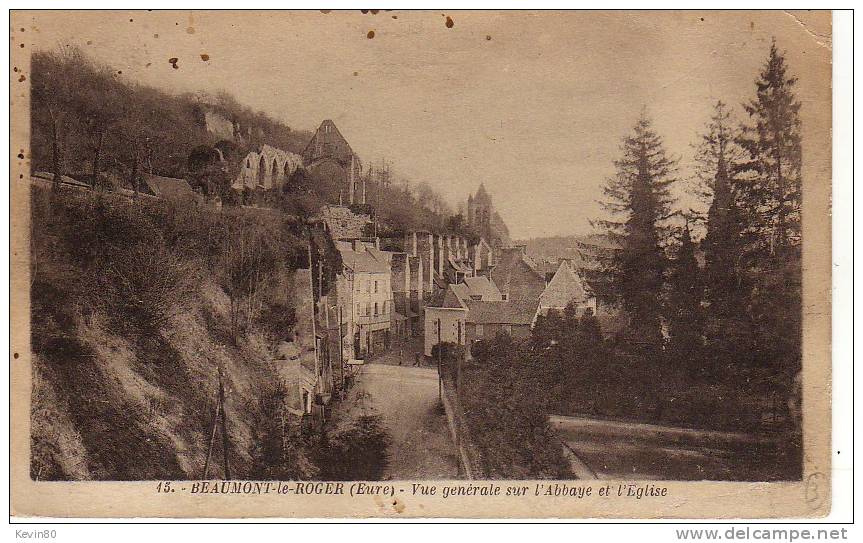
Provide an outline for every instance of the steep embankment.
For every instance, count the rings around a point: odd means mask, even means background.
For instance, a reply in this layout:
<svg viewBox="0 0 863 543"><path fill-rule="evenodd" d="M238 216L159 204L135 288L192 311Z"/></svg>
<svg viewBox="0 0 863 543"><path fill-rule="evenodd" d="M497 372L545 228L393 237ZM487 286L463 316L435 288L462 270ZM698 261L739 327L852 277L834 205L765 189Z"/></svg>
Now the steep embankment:
<svg viewBox="0 0 863 543"><path fill-rule="evenodd" d="M256 469L257 435L261 427L260 398L277 382L262 329L255 316L289 307L288 301L279 302L259 285L242 284L231 271L248 271L250 264L230 266L230 250L215 256L206 250L218 225L238 218L211 218L121 202L105 201L96 196L64 194L53 199L47 191L34 188L31 254L32 358L33 380L31 419L31 476L40 480L75 479L117 480L195 478L202 476L217 399L219 367L223 368L230 468L235 476L249 476ZM253 294L249 303L235 292L233 305L216 268L227 269L226 277ZM221 451L222 439L217 435L210 475L220 477L224 469ZM236 321L249 324L236 334ZM249 307L252 314L237 311L237 307Z"/></svg>

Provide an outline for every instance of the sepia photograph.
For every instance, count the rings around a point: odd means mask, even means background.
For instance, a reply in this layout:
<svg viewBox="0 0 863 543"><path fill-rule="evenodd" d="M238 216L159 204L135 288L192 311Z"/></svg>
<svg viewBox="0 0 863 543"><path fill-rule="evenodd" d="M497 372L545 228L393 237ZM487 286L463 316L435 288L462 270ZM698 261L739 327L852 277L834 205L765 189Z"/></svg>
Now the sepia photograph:
<svg viewBox="0 0 863 543"><path fill-rule="evenodd" d="M508 516L505 497L522 516L627 516L827 514L830 509L831 12L762 11L71 11L11 12L12 228L12 428L13 512L57 516L126 516L122 499L102 507L94 494L115 490L152 516L201 516L204 496L287 494L258 510L223 502L203 516L387 516L403 513L412 516ZM713 509L708 488L735 482ZM689 494L701 502L674 513L672 502ZM487 495L486 512L457 509ZM543 497L561 501L539 514Z"/></svg>

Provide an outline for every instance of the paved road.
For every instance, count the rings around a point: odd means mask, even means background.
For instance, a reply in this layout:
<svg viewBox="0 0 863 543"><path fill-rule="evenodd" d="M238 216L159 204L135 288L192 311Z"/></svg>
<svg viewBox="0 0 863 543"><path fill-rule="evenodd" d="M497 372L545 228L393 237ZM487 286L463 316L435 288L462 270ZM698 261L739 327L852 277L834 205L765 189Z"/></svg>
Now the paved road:
<svg viewBox="0 0 863 543"><path fill-rule="evenodd" d="M368 403L374 411L382 415L393 439L388 466L383 478L398 480L403 479L458 479L457 453L451 439L443 410L438 401L438 382L436 370L429 368L378 364L372 363L363 367L356 381L357 388L366 393L363 401Z"/></svg>

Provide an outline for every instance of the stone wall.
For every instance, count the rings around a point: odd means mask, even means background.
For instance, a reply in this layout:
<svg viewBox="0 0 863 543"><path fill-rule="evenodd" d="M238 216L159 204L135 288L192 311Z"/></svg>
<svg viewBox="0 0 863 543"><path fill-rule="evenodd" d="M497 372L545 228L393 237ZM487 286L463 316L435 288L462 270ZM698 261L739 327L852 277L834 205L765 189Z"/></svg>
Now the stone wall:
<svg viewBox="0 0 863 543"><path fill-rule="evenodd" d="M445 376L442 381L442 401L451 435L457 450L460 474L464 479L471 480L482 478L483 474L481 455L473 443L470 431L462 405L458 397L455 381L450 376Z"/></svg>

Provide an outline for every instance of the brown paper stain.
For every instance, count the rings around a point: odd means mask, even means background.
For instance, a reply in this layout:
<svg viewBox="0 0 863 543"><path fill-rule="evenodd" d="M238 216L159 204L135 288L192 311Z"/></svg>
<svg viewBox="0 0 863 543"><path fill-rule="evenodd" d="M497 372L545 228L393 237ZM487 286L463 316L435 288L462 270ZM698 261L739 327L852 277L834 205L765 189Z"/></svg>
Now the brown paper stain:
<svg viewBox="0 0 863 543"><path fill-rule="evenodd" d="M367 37L369 39L373 39L375 36L375 32L374 30L370 30L369 32L368 30Z"/></svg>
<svg viewBox="0 0 863 543"><path fill-rule="evenodd" d="M448 28L453 28L454 24L454 22L452 18L448 16L446 16L445 26Z"/></svg>
<svg viewBox="0 0 863 543"><path fill-rule="evenodd" d="M168 61L172 66L174 69L178 69L178 58L176 57L172 57L174 58L170 58Z"/></svg>
<svg viewBox="0 0 863 543"><path fill-rule="evenodd" d="M206 62L210 60L209 54L203 53L200 55L202 61Z"/></svg>

